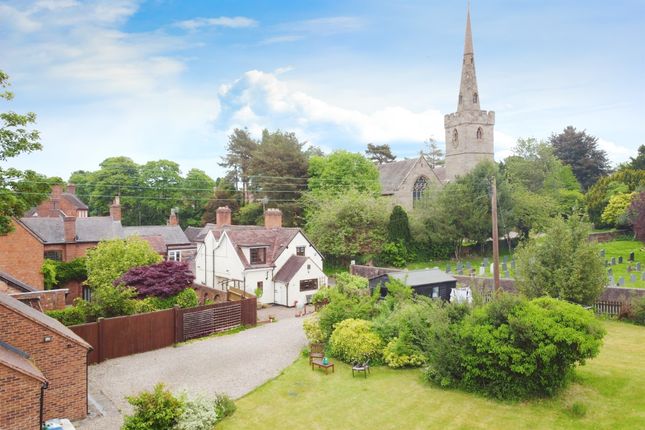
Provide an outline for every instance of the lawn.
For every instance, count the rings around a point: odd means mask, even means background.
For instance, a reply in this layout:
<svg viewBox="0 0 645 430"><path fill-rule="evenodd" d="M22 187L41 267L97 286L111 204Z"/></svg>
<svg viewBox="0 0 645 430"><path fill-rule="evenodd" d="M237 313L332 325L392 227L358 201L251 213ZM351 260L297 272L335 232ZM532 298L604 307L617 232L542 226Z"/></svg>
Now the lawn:
<svg viewBox="0 0 645 430"><path fill-rule="evenodd" d="M512 403L489 400L478 395L452 390L443 390L423 381L419 369L393 370L383 367L374 368L369 378L358 377L352 378L350 367L336 362L336 373L327 375L320 371L312 371L306 359L299 359L278 377L237 401L238 409L234 416L223 421L218 428L231 430L266 429L435 429L645 429L645 367L641 364L645 353L645 328L618 322L607 321L605 325L608 332L600 355L577 370L574 382L555 398ZM579 403L586 412L583 416L575 416L571 411L573 403Z"/></svg>

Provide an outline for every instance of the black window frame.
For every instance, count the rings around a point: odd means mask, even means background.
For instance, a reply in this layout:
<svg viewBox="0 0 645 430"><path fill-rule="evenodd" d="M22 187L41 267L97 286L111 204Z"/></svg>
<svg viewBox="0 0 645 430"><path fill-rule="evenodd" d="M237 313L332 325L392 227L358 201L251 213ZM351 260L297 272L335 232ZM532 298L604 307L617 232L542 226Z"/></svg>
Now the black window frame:
<svg viewBox="0 0 645 430"><path fill-rule="evenodd" d="M299 291L302 292L306 291L310 291L318 289L318 281L317 277L312 279L306 279L300 280L299 287L300 287ZM312 288L311 284L315 285ZM303 285L305 286L303 289Z"/></svg>
<svg viewBox="0 0 645 430"><path fill-rule="evenodd" d="M299 256L305 256L306 248L306 246L297 246L296 249L296 255Z"/></svg>
<svg viewBox="0 0 645 430"><path fill-rule="evenodd" d="M46 259L47 259L55 261L63 261L63 251L61 250L46 250L43 255L45 260ZM55 254L55 257L50 256Z"/></svg>

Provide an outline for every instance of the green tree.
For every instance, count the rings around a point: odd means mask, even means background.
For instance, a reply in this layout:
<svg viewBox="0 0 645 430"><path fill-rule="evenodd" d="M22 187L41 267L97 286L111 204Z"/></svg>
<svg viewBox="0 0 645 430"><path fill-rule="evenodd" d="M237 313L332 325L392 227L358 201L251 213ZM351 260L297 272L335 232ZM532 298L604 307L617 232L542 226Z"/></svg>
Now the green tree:
<svg viewBox="0 0 645 430"><path fill-rule="evenodd" d="M427 147L426 151L422 153L430 165L433 170L434 168L445 165L445 158L444 153L437 144L435 139L429 138L425 143Z"/></svg>
<svg viewBox="0 0 645 430"><path fill-rule="evenodd" d="M409 245L411 241L410 227L407 213L400 205L396 205L391 212L388 225L388 240L391 242L396 242L401 241L404 245Z"/></svg>
<svg viewBox="0 0 645 430"><path fill-rule="evenodd" d="M253 202L241 207L237 213L235 218L235 222L240 225L263 225L263 207L261 203Z"/></svg>
<svg viewBox="0 0 645 430"><path fill-rule="evenodd" d="M238 211L240 208L240 197L235 189L235 186L225 178L216 178L214 191L212 195L205 206L201 220L201 225L208 223L216 223L216 212L219 207L227 206L231 209L234 219L237 215Z"/></svg>
<svg viewBox="0 0 645 430"><path fill-rule="evenodd" d="M622 193L614 195L610 198L608 203L602 213L601 220L605 225L610 225L619 227L627 225L627 212L633 200L639 193L633 192L631 193Z"/></svg>
<svg viewBox="0 0 645 430"><path fill-rule="evenodd" d="M131 237L127 239L116 239L100 242L95 248L88 250L86 262L87 276L87 283L90 287L95 288L102 286L112 286L113 282L132 268L154 264L163 261L162 257L154 251L148 242L136 237Z"/></svg>
<svg viewBox="0 0 645 430"><path fill-rule="evenodd" d="M243 199L243 203L246 203L248 190L251 161L254 153L259 145L257 141L253 139L247 129L237 129L237 127L229 137L227 148L227 154L223 156L220 165L229 169L229 177L236 186L238 182L242 182Z"/></svg>
<svg viewBox="0 0 645 430"><path fill-rule="evenodd" d="M187 174L182 183L181 202L179 208L180 222L182 227L193 226L200 226L210 200L216 186L216 182L202 170L193 168Z"/></svg>
<svg viewBox="0 0 645 430"><path fill-rule="evenodd" d="M21 216L31 207L35 206L45 199L49 191L49 186L46 182L44 177L31 170L23 171L12 168L0 168L0 235L12 231L11 218ZM24 114L9 111L0 113L0 161L2 162L19 155L42 149L39 132L29 128L36 120L36 115L31 112ZM10 102L14 96L12 92L7 89L10 85L8 75L0 69L0 98Z"/></svg>
<svg viewBox="0 0 645 430"><path fill-rule="evenodd" d="M327 156L314 156L309 161L309 175L308 186L309 190L314 196L333 195L339 195L353 189L363 193L368 193L376 196L380 194L379 170L368 159L361 155L342 150L338 150Z"/></svg>
<svg viewBox="0 0 645 430"><path fill-rule="evenodd" d="M367 146L368 149L365 152L367 158L371 160L377 164L382 164L391 162L395 160L396 156L392 154L389 144L377 145L370 143Z"/></svg>
<svg viewBox="0 0 645 430"><path fill-rule="evenodd" d="M596 226L602 226L601 216L611 197L617 194L628 193L641 190L645 187L645 170L636 170L626 169L613 173L612 175L602 178L589 189L585 198L590 219Z"/></svg>
<svg viewBox="0 0 645 430"><path fill-rule="evenodd" d="M583 222L577 216L572 216L566 221L556 218L543 236L532 238L516 250L517 265L516 272L516 281L519 290L530 298L544 296L548 296L580 304L592 305L602 292L607 280L602 259L598 255L594 245L588 241L591 226Z"/></svg>
<svg viewBox="0 0 645 430"><path fill-rule="evenodd" d="M347 261L354 256L378 254L386 240L387 234L387 211L383 209L388 206L385 200L370 195L362 194L355 190L351 190L345 194L318 200L317 206L308 213L307 230L309 236L321 252L338 258L343 261Z"/></svg>
<svg viewBox="0 0 645 430"><path fill-rule="evenodd" d="M139 167L139 176L141 188L134 193L137 198L137 202L139 219L137 224L142 225L163 225L167 222L171 209L179 206L181 198L182 192L180 188L183 182L180 169L178 164L172 161L166 160L160 160L156 161L150 161Z"/></svg>
<svg viewBox="0 0 645 430"><path fill-rule="evenodd" d="M636 157L630 157L630 161L621 165L621 170L624 169L641 170L645 170L645 145L640 145L637 153Z"/></svg>
<svg viewBox="0 0 645 430"><path fill-rule="evenodd" d="M572 126L567 126L561 134L552 134L549 140L554 150L554 154L564 163L571 166L574 174L580 183L584 190L588 189L599 179L609 173L610 168L606 152L597 147L598 141L596 137L589 135L584 131L579 132Z"/></svg>

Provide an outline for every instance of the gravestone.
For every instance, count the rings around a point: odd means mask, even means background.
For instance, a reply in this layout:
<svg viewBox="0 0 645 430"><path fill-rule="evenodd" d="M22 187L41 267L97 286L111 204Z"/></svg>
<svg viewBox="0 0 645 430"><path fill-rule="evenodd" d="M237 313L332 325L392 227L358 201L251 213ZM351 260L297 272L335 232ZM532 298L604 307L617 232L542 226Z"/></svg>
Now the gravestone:
<svg viewBox="0 0 645 430"><path fill-rule="evenodd" d="M603 257L605 256L605 249L601 249L600 252L600 256Z"/></svg>
<svg viewBox="0 0 645 430"><path fill-rule="evenodd" d="M612 276L613 274L613 269L611 268L609 268L607 272L608 274L608 276Z"/></svg>
<svg viewBox="0 0 645 430"><path fill-rule="evenodd" d="M461 269L458 269L458 275L463 275L464 273L463 268L459 268Z"/></svg>
<svg viewBox="0 0 645 430"><path fill-rule="evenodd" d="M457 271L461 271L463 268L463 264L460 262L458 262L456 268Z"/></svg>
<svg viewBox="0 0 645 430"><path fill-rule="evenodd" d="M611 259L611 265L613 265L611 266L616 265L616 259L617 258L613 257Z"/></svg>
<svg viewBox="0 0 645 430"><path fill-rule="evenodd" d="M472 270L472 265L470 261L467 261L466 264L466 268L470 270L471 268Z"/></svg>
<svg viewBox="0 0 645 430"><path fill-rule="evenodd" d="M618 281L618 285L620 286L624 286L625 284L625 282L624 277L620 277Z"/></svg>
<svg viewBox="0 0 645 430"><path fill-rule="evenodd" d="M506 278L510 278L510 274L506 269L504 272L504 277Z"/></svg>
<svg viewBox="0 0 645 430"><path fill-rule="evenodd" d="M506 261L505 260L502 264L502 269L503 271L507 271L508 269Z"/></svg>
<svg viewBox="0 0 645 430"><path fill-rule="evenodd" d="M630 265L628 265L627 270L628 273L631 273L632 271L632 266Z"/></svg>
<svg viewBox="0 0 645 430"><path fill-rule="evenodd" d="M639 262L637 262L636 267L636 271L639 271L640 273L641 269L641 263Z"/></svg>
<svg viewBox="0 0 645 430"><path fill-rule="evenodd" d="M489 265L489 261L487 257L486 256L483 260L482 264L483 266L487 266Z"/></svg>
<svg viewBox="0 0 645 430"><path fill-rule="evenodd" d="M608 282L609 286L613 286L615 281L614 282L614 278L613 276L609 276L608 278Z"/></svg>
<svg viewBox="0 0 645 430"><path fill-rule="evenodd" d="M629 261L633 262L635 257L635 253L634 252L630 252L629 257Z"/></svg>
<svg viewBox="0 0 645 430"><path fill-rule="evenodd" d="M618 258L618 264L622 264L623 262L623 258L624 257L620 256Z"/></svg>
<svg viewBox="0 0 645 430"><path fill-rule="evenodd" d="M508 262L508 257L509 256L505 255L503 257L503 262L506 263Z"/></svg>
<svg viewBox="0 0 645 430"><path fill-rule="evenodd" d="M642 272L641 276L641 280L645 281L645 271L643 272Z"/></svg>
<svg viewBox="0 0 645 430"><path fill-rule="evenodd" d="M485 276L486 272L486 270L484 266L480 266L479 271L479 275L481 276Z"/></svg>
<svg viewBox="0 0 645 430"><path fill-rule="evenodd" d="M491 263L490 266L490 273L493 274L494 272L494 263Z"/></svg>
<svg viewBox="0 0 645 430"><path fill-rule="evenodd" d="M631 283L635 283L637 280L637 278L635 274L631 274L630 277L630 281Z"/></svg>

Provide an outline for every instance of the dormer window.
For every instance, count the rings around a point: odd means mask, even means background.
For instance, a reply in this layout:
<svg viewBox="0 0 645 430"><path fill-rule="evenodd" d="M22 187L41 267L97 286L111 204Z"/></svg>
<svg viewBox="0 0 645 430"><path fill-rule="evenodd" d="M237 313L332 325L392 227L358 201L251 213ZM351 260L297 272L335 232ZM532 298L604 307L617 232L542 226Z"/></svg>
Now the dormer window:
<svg viewBox="0 0 645 430"><path fill-rule="evenodd" d="M297 246L296 249L296 255L299 256L305 256L305 246Z"/></svg>
<svg viewBox="0 0 645 430"><path fill-rule="evenodd" d="M266 248L251 248L250 251L250 263L253 264L265 264L266 262Z"/></svg>

